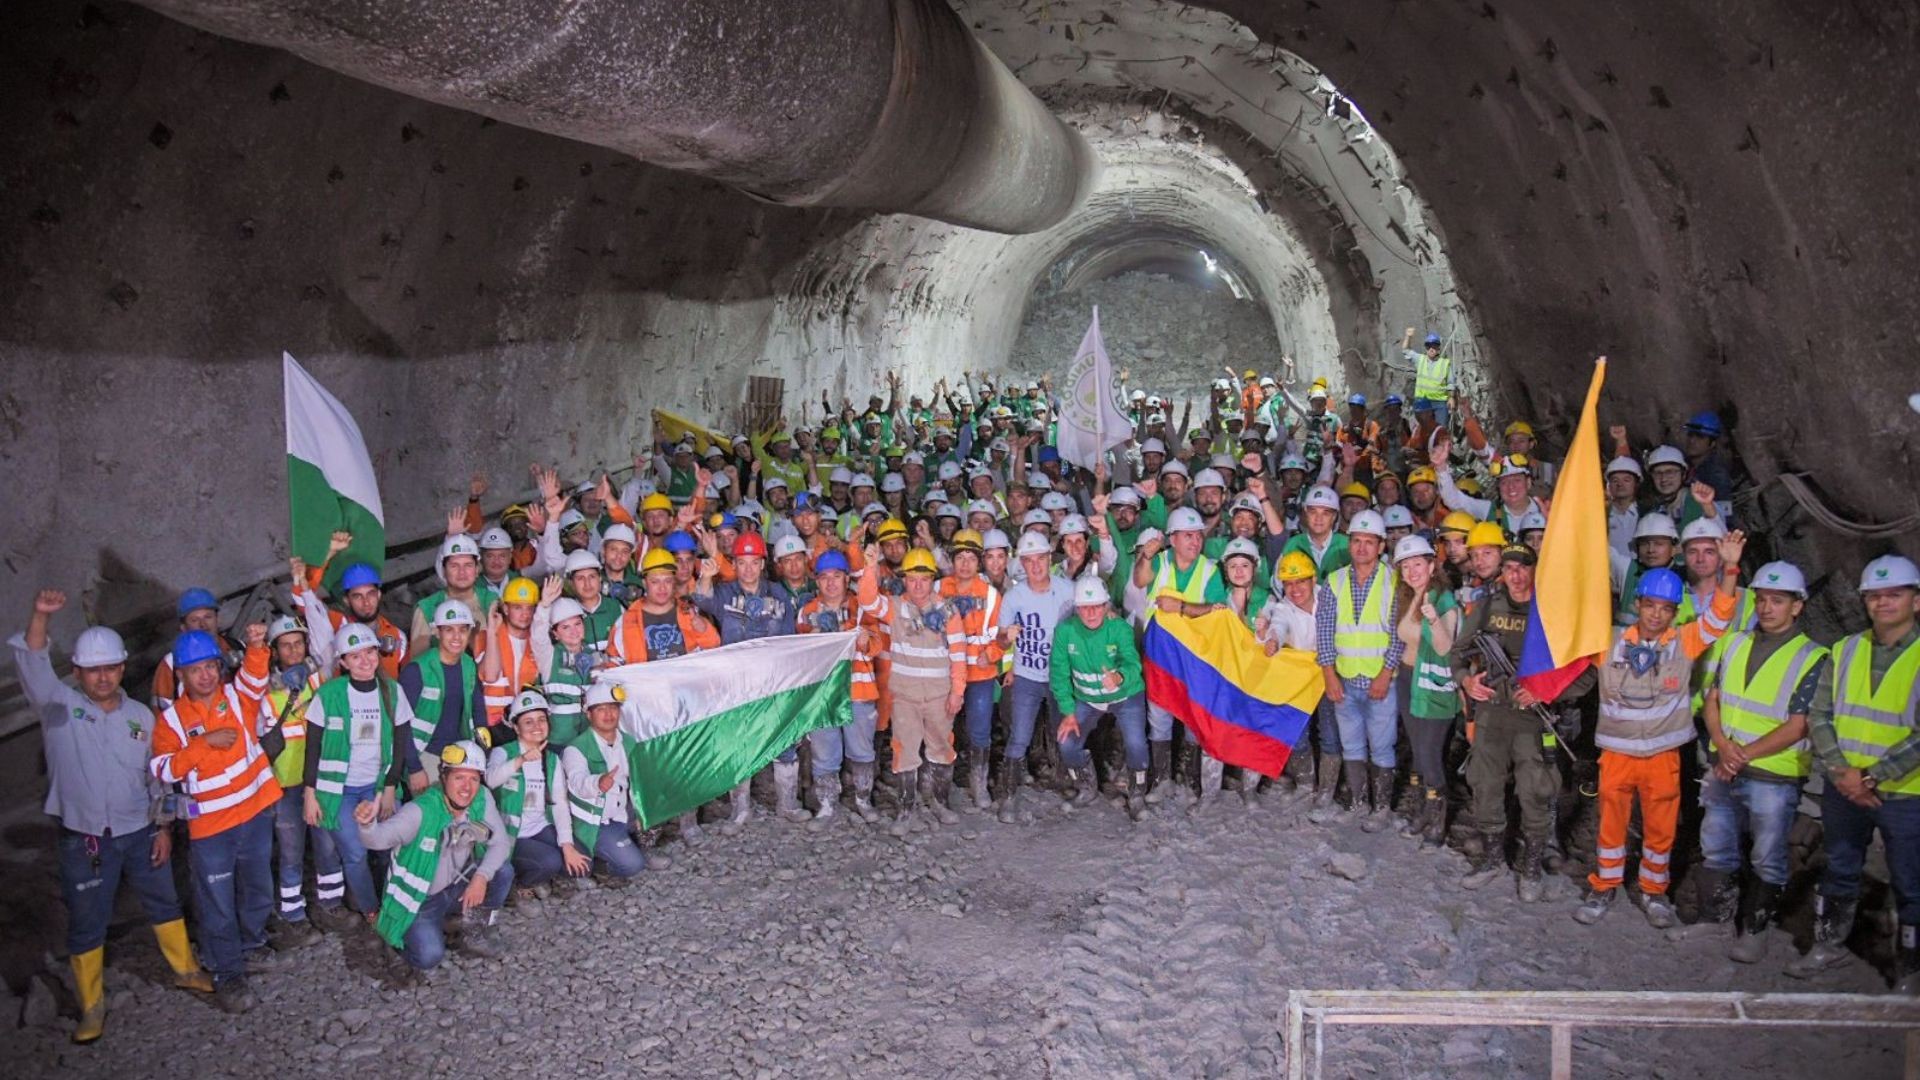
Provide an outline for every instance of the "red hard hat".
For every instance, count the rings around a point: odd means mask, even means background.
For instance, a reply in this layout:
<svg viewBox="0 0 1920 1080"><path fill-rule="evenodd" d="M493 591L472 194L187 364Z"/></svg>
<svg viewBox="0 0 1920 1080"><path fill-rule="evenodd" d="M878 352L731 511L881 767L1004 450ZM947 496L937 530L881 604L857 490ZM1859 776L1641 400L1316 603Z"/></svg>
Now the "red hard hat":
<svg viewBox="0 0 1920 1080"><path fill-rule="evenodd" d="M765 558L767 553L765 542L759 534L754 532L744 532L735 539L732 549L731 555L735 558L750 556Z"/></svg>

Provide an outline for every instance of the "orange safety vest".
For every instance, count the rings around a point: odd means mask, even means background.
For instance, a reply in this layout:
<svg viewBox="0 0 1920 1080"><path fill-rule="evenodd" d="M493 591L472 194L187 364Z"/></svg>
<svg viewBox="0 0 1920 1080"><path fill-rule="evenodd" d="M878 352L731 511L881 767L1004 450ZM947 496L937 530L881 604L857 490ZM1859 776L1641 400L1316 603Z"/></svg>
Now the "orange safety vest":
<svg viewBox="0 0 1920 1080"><path fill-rule="evenodd" d="M967 681L974 682L998 678L1002 650L997 624L1002 594L983 577L976 576L964 585L956 576L940 579L938 595L949 602L960 600L959 607L965 609L960 619L966 639Z"/></svg>
<svg viewBox="0 0 1920 1080"><path fill-rule="evenodd" d="M262 811L270 811L283 792L255 735L261 700L242 695L230 684L205 703L179 697L163 712L154 732L150 771L163 782L182 784L194 803L188 822L190 838L204 839L248 822ZM225 750L215 749L191 733L210 733L222 730L236 730L238 738Z"/></svg>
<svg viewBox="0 0 1920 1080"><path fill-rule="evenodd" d="M883 626L870 616L862 616L856 598L850 594L844 598L838 610L828 608L818 595L801 607L795 627L800 634L820 632L820 615L827 612L838 616L838 628L844 631L868 630L870 638L870 647L886 640ZM851 665L851 697L857 701L877 701L880 695L872 652L856 650Z"/></svg>
<svg viewBox="0 0 1920 1080"><path fill-rule="evenodd" d="M649 660L645 631L642 602L638 601L628 607L609 635L606 654L618 663L641 663ZM682 601L677 604L677 620L689 653L717 647L722 643L717 629L694 609L690 603Z"/></svg>

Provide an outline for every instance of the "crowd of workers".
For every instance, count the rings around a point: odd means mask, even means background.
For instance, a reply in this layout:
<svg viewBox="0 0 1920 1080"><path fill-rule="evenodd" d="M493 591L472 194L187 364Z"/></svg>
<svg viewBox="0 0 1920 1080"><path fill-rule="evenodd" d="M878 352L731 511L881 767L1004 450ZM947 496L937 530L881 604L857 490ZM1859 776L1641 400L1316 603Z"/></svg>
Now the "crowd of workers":
<svg viewBox="0 0 1920 1080"><path fill-rule="evenodd" d="M72 646L73 684L56 676L47 630L65 595L42 590L13 656L43 726L83 1043L103 1032L102 949L119 884L136 889L179 984L240 1013L255 1002L246 979L327 932L373 932L392 947L397 978L433 968L448 948L497 957L501 908L593 878L617 886L669 861L664 846L747 827L755 812L751 784L654 830L635 819L616 691L595 673L772 635L855 630L851 723L815 732L770 763L773 817L788 822L882 821L901 833L984 812L1018 823L1024 799L1108 800L1134 818L1218 801L1230 777L1145 690L1139 642L1147 623L1231 610L1268 652L1302 650L1324 671L1325 697L1281 776L1232 775L1240 799L1304 805L1308 818L1460 849L1468 889L1511 876L1525 901L1568 859L1590 868L1574 918L1589 925L1609 913L1637 862L1635 901L1655 928L1678 922L1669 894L1686 778L1699 780L1698 923L1728 933L1736 960L1762 960L1789 872L1788 835L1807 779L1818 772L1825 852L1813 951L1788 963L1798 976L1846 962L1868 842L1880 830L1899 911L1895 977L1902 992L1920 992L1920 739L1914 738L1920 569L1896 554L1870 561L1859 584L1871 626L1823 647L1800 630L1806 576L1787 561L1745 569L1724 430L1712 411L1693 416L1675 446L1608 430L1607 519L1618 632L1609 654L1550 702L1515 682L1556 473L1523 419L1489 432L1462 397L1437 335L1417 351L1402 342L1412 393L1333 404L1325 382L1293 386L1251 370L1216 380L1203 410L1131 389L1135 436L1091 470L1062 462L1050 387L965 376L909 398L821 404L814 422L716 439L654 440L623 485L602 474L573 486L535 465L535 497L485 521L479 475L437 555L436 590L391 622L380 567L292 564L283 615L222 630L216 597L198 588L179 597L180 631L143 702L122 687L128 651L112 628L88 628ZM190 943L169 860L184 833L198 944Z"/></svg>

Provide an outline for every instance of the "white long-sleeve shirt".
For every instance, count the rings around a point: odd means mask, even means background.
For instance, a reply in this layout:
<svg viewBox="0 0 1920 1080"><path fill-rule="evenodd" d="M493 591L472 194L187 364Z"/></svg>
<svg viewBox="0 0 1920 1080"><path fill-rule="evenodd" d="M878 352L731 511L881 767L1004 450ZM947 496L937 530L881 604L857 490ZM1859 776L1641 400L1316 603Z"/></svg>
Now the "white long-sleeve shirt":
<svg viewBox="0 0 1920 1080"><path fill-rule="evenodd" d="M525 797L519 821L512 823L518 836L529 836L542 831L550 821L556 829L558 843L571 844L571 816L564 786L559 783L550 786L545 767L545 754L532 761L508 756L504 747L496 747L490 751L485 776L487 787L498 790L510 784L517 771L525 776ZM560 774L554 780L563 782L565 774L563 765Z"/></svg>

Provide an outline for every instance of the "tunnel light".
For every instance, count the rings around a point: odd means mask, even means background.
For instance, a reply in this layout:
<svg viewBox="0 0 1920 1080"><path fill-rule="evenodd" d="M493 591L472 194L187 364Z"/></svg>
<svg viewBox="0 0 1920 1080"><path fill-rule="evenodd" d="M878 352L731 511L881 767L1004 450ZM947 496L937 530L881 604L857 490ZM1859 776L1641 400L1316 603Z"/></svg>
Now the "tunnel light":
<svg viewBox="0 0 1920 1080"><path fill-rule="evenodd" d="M1219 275L1219 263L1207 252L1202 249L1199 253L1205 264L1209 275Z"/></svg>

